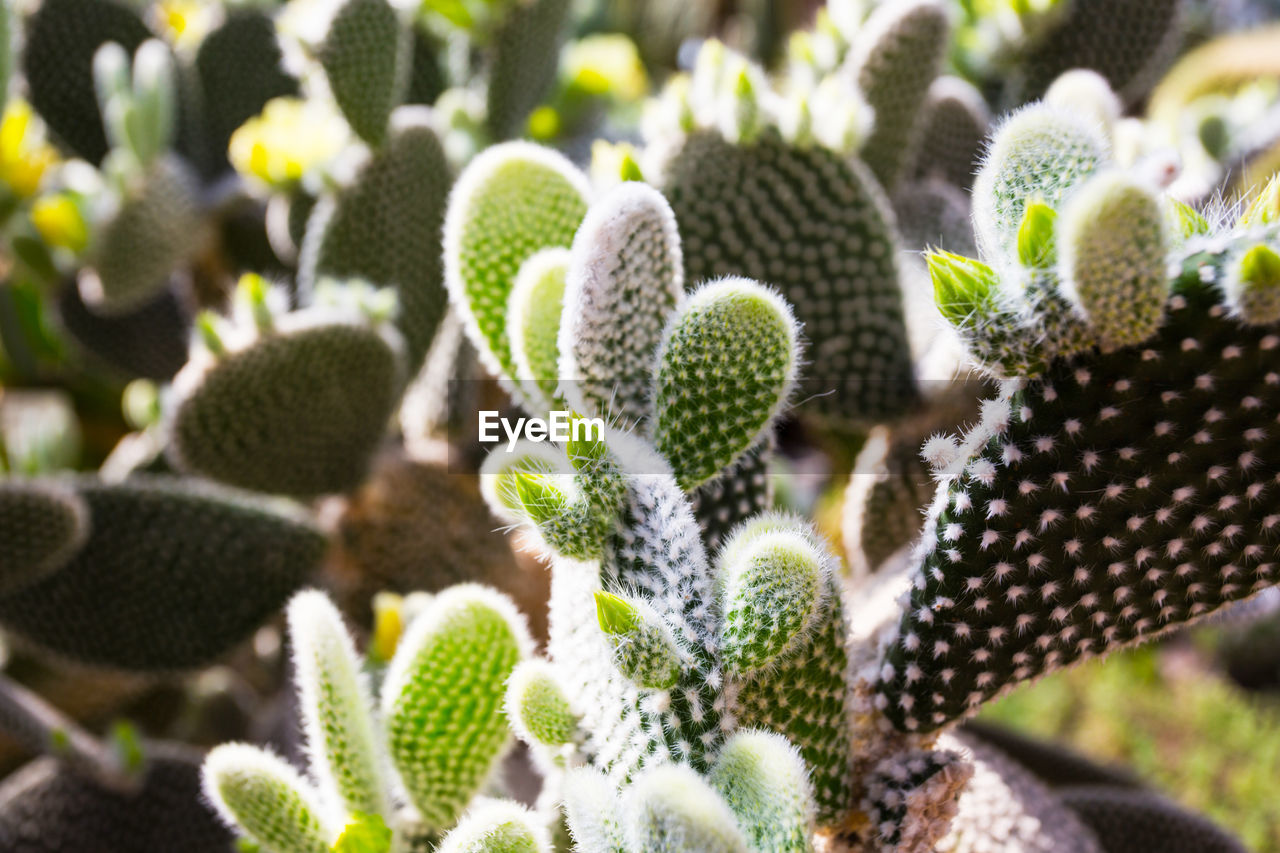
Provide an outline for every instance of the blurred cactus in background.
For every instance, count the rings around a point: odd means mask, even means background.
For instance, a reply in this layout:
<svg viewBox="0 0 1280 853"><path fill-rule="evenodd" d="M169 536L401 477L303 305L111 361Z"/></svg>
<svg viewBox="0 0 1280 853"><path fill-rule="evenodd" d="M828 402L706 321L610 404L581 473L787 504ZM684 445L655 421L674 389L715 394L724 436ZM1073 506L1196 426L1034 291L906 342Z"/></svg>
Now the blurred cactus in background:
<svg viewBox="0 0 1280 853"><path fill-rule="evenodd" d="M22 851L241 851L257 853L835 853L1234 851L1280 843L1280 823L1231 791L1157 793L1135 774L975 718L1027 683L1165 637L1167 666L1203 677L1213 659L1251 689L1276 683L1273 598L1280 573L1280 47L1274 4L1260 0L830 0L826 3L515 0L0 0L0 848ZM1159 754L1171 766L1191 739L1214 742L1213 722ZM1273 702L1259 697L1248 713L1275 721Z"/></svg>

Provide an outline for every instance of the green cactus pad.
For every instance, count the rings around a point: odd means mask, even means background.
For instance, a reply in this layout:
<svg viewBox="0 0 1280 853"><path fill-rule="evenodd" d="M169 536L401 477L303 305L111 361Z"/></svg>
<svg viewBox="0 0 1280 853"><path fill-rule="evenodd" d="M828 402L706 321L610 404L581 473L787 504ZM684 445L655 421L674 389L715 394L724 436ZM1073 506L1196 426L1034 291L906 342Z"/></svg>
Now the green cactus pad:
<svg viewBox="0 0 1280 853"><path fill-rule="evenodd" d="M317 794L305 780L284 760L260 748L244 744L226 744L213 749L206 758L203 771L205 795L228 824L244 831L255 842L276 853L329 853L338 831L329 822Z"/></svg>
<svg viewBox="0 0 1280 853"><path fill-rule="evenodd" d="M803 325L814 370L806 385L816 393L836 391L811 402L810 409L845 422L892 416L909 404L916 395L900 290L896 240L887 203L864 166L825 148L792 146L768 129L749 144L734 145L714 130L691 132L667 163L662 188L679 222L687 280L696 283L727 275L741 275L778 287Z"/></svg>
<svg viewBox="0 0 1280 853"><path fill-rule="evenodd" d="M747 519L773 508L773 479L770 474L770 459L773 454L773 436L767 437L738 458L736 462L690 493L689 497L701 530L704 543L709 553L714 553L734 528Z"/></svg>
<svg viewBox="0 0 1280 853"><path fill-rule="evenodd" d="M551 853L552 849L550 838L542 818L512 801L487 801L471 810L443 840L437 849L438 853Z"/></svg>
<svg viewBox="0 0 1280 853"><path fill-rule="evenodd" d="M564 35L570 4L569 0L530 0L526 2L509 4L493 40L486 103L486 126L493 140L505 140L523 135L528 115L540 102L554 81L558 66L559 47Z"/></svg>
<svg viewBox="0 0 1280 853"><path fill-rule="evenodd" d="M522 264L511 293L506 333L516 367L516 378L523 382L530 399L539 401L544 409L551 409L559 386L559 349L558 344L569 260L569 250L559 248L540 250Z"/></svg>
<svg viewBox="0 0 1280 853"><path fill-rule="evenodd" d="M746 279L728 279L707 285L690 295L668 322L658 354L653 393L655 416L653 431L656 448L670 462L681 485L688 489L705 482L740 458L763 437L785 405L794 383L799 361L798 327L786 303L770 290Z"/></svg>
<svg viewBox="0 0 1280 853"><path fill-rule="evenodd" d="M571 706L569 700L551 666L543 660L535 659L521 663L508 681L505 706L507 715L516 733L525 743L556 747L572 742L579 721Z"/></svg>
<svg viewBox="0 0 1280 853"><path fill-rule="evenodd" d="M1166 798L1151 792L1102 786L1069 787L1058 793L1063 803L1094 831L1105 853L1140 853L1157 850L1167 853L1245 853L1246 848L1242 843L1207 819L1185 809Z"/></svg>
<svg viewBox="0 0 1280 853"><path fill-rule="evenodd" d="M98 314L117 314L135 309L151 301L166 286L174 270L195 248L200 228L194 179L184 164L172 158L163 158L151 166L139 185L131 190L116 213L103 227L91 251L91 269L81 272L79 283L82 299Z"/></svg>
<svg viewBox="0 0 1280 853"><path fill-rule="evenodd" d="M298 95L298 82L281 68L282 56L272 19L262 12L250 9L229 10L226 21L202 40L195 58L207 139L202 140L208 148L209 171L220 171L227 167L226 150L232 133L246 121L259 114L270 99Z"/></svg>
<svg viewBox="0 0 1280 853"><path fill-rule="evenodd" d="M921 129L922 106L946 54L949 33L948 10L940 0L909 0L876 6L857 34L846 72L852 75L875 113L874 128L861 149L860 156L883 187L892 188L898 183Z"/></svg>
<svg viewBox="0 0 1280 853"><path fill-rule="evenodd" d="M1058 76L1072 69L1085 68L1100 72L1127 103L1138 102L1175 58L1185 36L1181 25L1186 11L1178 0L1072 0L1063 4L1064 13L1048 31L1022 48L1006 80L1004 103L1013 106L1041 97Z"/></svg>
<svg viewBox="0 0 1280 853"><path fill-rule="evenodd" d="M182 367L188 358L191 320L184 298L178 293L173 280L151 299L128 312L111 316L100 316L86 306L74 281L63 286L57 300L57 319L71 340L84 355L104 364L111 371L127 377L169 381Z"/></svg>
<svg viewBox="0 0 1280 853"><path fill-rule="evenodd" d="M386 0L346 0L336 12L317 54L335 100L357 135L371 144L379 145L385 140L391 111L400 104L408 81L411 44L409 31L401 22L395 8Z"/></svg>
<svg viewBox="0 0 1280 853"><path fill-rule="evenodd" d="M652 372L666 320L683 297L683 264L675 218L666 200L654 189L638 182L624 182L593 205L575 236L559 342L561 375L570 380L565 387L566 400L583 414L604 416L630 426L648 422L652 409Z"/></svg>
<svg viewBox="0 0 1280 853"><path fill-rule="evenodd" d="M96 164L107 154L108 145L98 109L92 74L93 57L100 46L108 42L119 43L130 54L152 35L132 9L113 0L50 0L41 3L28 20L23 55L23 74L28 83L30 102L69 153Z"/></svg>
<svg viewBox="0 0 1280 853"><path fill-rule="evenodd" d="M752 849L761 853L806 853L812 849L811 841L814 825L814 805L806 767L799 753L782 736L768 732L748 731L736 734L725 743L708 777L733 812Z"/></svg>
<svg viewBox="0 0 1280 853"><path fill-rule="evenodd" d="M532 645L523 621L508 599L484 587L463 584L442 592L411 625L389 667L382 691L382 709L390 757L410 800L427 824L440 828L451 826L492 773L510 738L503 708L505 682L521 659L529 655Z"/></svg>
<svg viewBox="0 0 1280 853"><path fill-rule="evenodd" d="M233 485L270 493L306 496L350 490L364 480L371 458L383 439L403 381L403 363L396 347L375 329L348 323L323 323L260 338L245 349L215 360L193 383L172 414L170 457L179 468L199 473Z"/></svg>
<svg viewBox="0 0 1280 853"><path fill-rule="evenodd" d="M381 760L370 710L373 702L353 645L339 613L324 593L309 590L293 597L286 613L299 693L298 703L304 723L312 773L319 781L322 794L331 803L340 804L349 813L382 814L388 804L381 772Z"/></svg>
<svg viewBox="0 0 1280 853"><path fill-rule="evenodd" d="M69 851L180 850L189 853L225 853L233 842L231 833L222 826L201 798L198 756L190 750L164 744L147 744L147 770L139 790L129 793L107 790L53 758L40 758L9 776L0 790L0 849L29 853L65 853Z"/></svg>
<svg viewBox="0 0 1280 853"><path fill-rule="evenodd" d="M325 549L325 538L307 522L237 492L160 477L136 477L118 486L89 481L76 483L76 491L89 507L90 536L74 558L56 573L0 601L0 622L11 632L61 656L86 664L146 671L187 669L207 664L250 635L300 585L319 562Z"/></svg>
<svg viewBox="0 0 1280 853"><path fill-rule="evenodd" d="M1280 408L1280 374L1273 368L1280 338L1275 328L1242 325L1231 318L1214 285L1214 256L1196 253L1174 284L1164 324L1157 336L1135 347L1055 362L1040 380L1008 384L999 398L984 404L983 423L964 438L964 452L942 472L943 481L927 522L917 581L896 642L888 650L878 698L884 712L899 729L929 731L968 713L1009 685L1169 630L1277 582L1275 552L1280 520L1266 496L1276 489L1280 455L1275 415Z"/></svg>
<svg viewBox="0 0 1280 853"><path fill-rule="evenodd" d="M0 482L0 554L4 555L0 568L0 597L21 589L47 576L70 560L88 535L88 509L74 491L55 482L4 480Z"/></svg>
<svg viewBox="0 0 1280 853"><path fill-rule="evenodd" d="M983 144L991 119L990 111L981 93L973 85L958 77L940 76L931 83L922 108L921 127L912 156L911 175L917 179L937 178L966 191L971 185L978 166Z"/></svg>
<svg viewBox="0 0 1280 853"><path fill-rule="evenodd" d="M392 115L389 139L358 173L351 184L319 202L310 219L299 257L299 282L303 289L313 288L322 277L360 278L380 286L395 286L400 307L396 322L407 344L409 376L413 374L424 359L447 307L440 253L440 233L451 175L439 142L422 108L401 108Z"/></svg>
<svg viewBox="0 0 1280 853"><path fill-rule="evenodd" d="M505 328L510 296L520 265L538 250L569 246L587 208L589 188L583 175L558 153L525 143L509 143L489 148L473 160L461 176L449 200L444 232L446 281L451 301L462 313L467 331L485 366L495 375L510 377L517 374Z"/></svg>

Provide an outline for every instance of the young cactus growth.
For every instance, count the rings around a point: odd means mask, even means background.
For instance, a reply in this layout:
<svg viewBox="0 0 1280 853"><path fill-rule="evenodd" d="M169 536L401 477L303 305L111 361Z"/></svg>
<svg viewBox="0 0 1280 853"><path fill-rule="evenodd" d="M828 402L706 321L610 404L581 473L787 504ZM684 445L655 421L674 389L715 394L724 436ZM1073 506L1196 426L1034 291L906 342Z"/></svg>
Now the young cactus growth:
<svg viewBox="0 0 1280 853"><path fill-rule="evenodd" d="M443 840L436 853L549 853L553 850L547 829L539 817L518 804L508 801L493 801L483 803L471 810Z"/></svg>
<svg viewBox="0 0 1280 853"><path fill-rule="evenodd" d="M204 764L204 787L206 796L228 823L243 830L254 842L279 853L330 853L339 830L326 820L316 792L288 763L270 753L250 745L226 744L211 751Z"/></svg>

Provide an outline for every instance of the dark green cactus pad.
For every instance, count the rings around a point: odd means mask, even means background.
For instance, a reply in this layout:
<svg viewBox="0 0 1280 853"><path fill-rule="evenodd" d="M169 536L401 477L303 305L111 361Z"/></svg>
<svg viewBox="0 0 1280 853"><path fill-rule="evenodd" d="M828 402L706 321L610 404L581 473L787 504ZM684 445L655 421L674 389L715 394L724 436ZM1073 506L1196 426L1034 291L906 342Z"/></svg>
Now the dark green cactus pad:
<svg viewBox="0 0 1280 853"><path fill-rule="evenodd" d="M893 195L893 204L905 245L916 249L939 248L958 253L971 255L977 252L973 231L969 198L962 188L937 178L903 183Z"/></svg>
<svg viewBox="0 0 1280 853"><path fill-rule="evenodd" d="M447 78L441 63L441 54L444 48L421 28L416 26L412 28L411 62L409 76L404 102L410 104L432 105L447 87Z"/></svg>
<svg viewBox="0 0 1280 853"><path fill-rule="evenodd" d="M259 114L266 103L273 98L296 95L299 83L281 67L282 56L272 19L259 11L239 10L230 13L226 21L202 41L195 59L203 105L206 139L215 172L227 167L226 150L232 133L247 120Z"/></svg>
<svg viewBox="0 0 1280 853"><path fill-rule="evenodd" d="M1212 269L1197 255L1174 285L1164 325L1155 337L1134 347L1055 362L1043 376L1020 387L1013 379L999 399L984 404L984 422L966 437L956 465L948 469L926 526L916 582L896 641L887 652L878 702L898 729L929 731L966 714L1007 686L1184 624L1274 584L1280 576L1280 519L1274 499L1280 491L1280 336L1275 328L1243 325L1229 316L1218 289L1201 281Z"/></svg>
<svg viewBox="0 0 1280 853"><path fill-rule="evenodd" d="M1058 795L1064 804L1093 830L1104 853L1147 853L1154 850L1163 853L1245 853L1246 849L1242 843L1204 817L1185 810L1166 798L1151 792L1097 785L1065 788Z"/></svg>
<svg viewBox="0 0 1280 853"><path fill-rule="evenodd" d="M511 4L494 37L487 93L486 125L494 140L504 140L522 136L529 113L536 107L554 82L559 60L559 46L564 34L570 0L532 0L528 2Z"/></svg>
<svg viewBox="0 0 1280 853"><path fill-rule="evenodd" d="M65 285L57 300L58 318L73 342L85 350L87 355L106 363L109 367L129 378L144 378L162 381L170 380L187 361L191 323L190 312L179 293L177 281L172 281L148 301L128 312L109 316L98 315L85 306L74 280Z"/></svg>
<svg viewBox="0 0 1280 853"><path fill-rule="evenodd" d="M1005 727L977 719L968 721L963 726L963 733L993 746L1031 772L1043 783L1051 788L1071 786L1107 786L1110 790L1143 788L1143 784L1134 772L1123 766L1100 764L1058 743L1031 737Z"/></svg>
<svg viewBox="0 0 1280 853"><path fill-rule="evenodd" d="M88 533L87 508L71 489L48 483L9 479L0 481L0 597L37 581L64 565L81 545Z"/></svg>
<svg viewBox="0 0 1280 853"><path fill-rule="evenodd" d="M371 458L381 443L404 381L401 358L396 348L373 328L336 322L263 337L245 349L220 358L180 402L173 416L169 455L177 467L237 486L267 493L307 496L350 490L364 480Z"/></svg>
<svg viewBox="0 0 1280 853"><path fill-rule="evenodd" d="M89 507L90 536L72 560L49 577L0 600L0 623L11 633L54 654L87 665L139 671L171 671L206 665L252 634L303 583L322 558L326 539L299 515L272 507L245 494L170 478L138 476L118 485L82 480L75 489Z"/></svg>
<svg viewBox="0 0 1280 853"><path fill-rule="evenodd" d="M690 493L689 497L708 553L714 553L738 524L773 507L772 482L769 475L769 461L773 451L774 440L770 436L744 454L726 470Z"/></svg>
<svg viewBox="0 0 1280 853"><path fill-rule="evenodd" d="M174 270L195 248L200 226L194 177L182 162L171 156L154 163L113 218L104 226L96 239L91 258L92 272L82 272L80 282L82 298L97 314L116 314L135 309L153 299L167 283Z"/></svg>
<svg viewBox="0 0 1280 853"><path fill-rule="evenodd" d="M451 175L438 139L423 116L414 111L400 114L405 121L394 128L385 146L364 166L353 183L333 197L320 200L309 222L300 255L299 281L308 288L320 277L361 278L380 286L396 286L399 299L397 325L408 344L408 366L411 376L426 355L447 305L441 253L441 231Z"/></svg>
<svg viewBox="0 0 1280 853"><path fill-rule="evenodd" d="M798 398L835 391L810 401L803 408L841 420L862 421L896 415L915 399L916 391L899 287L896 241L887 205L869 174L855 162L822 147L798 148L786 143L771 129L749 144L733 145L715 131L692 132L667 164L663 189L679 224L688 286L725 275L741 275L779 288L803 324L810 375Z"/></svg>
<svg viewBox="0 0 1280 853"><path fill-rule="evenodd" d="M1039 98L1061 73L1076 68L1092 69L1103 75L1125 102L1134 103L1144 95L1176 57L1183 36L1179 24L1183 13L1181 0L1069 0L1063 4L1065 12L1048 33L1024 49L1006 81L1005 104L1012 107Z"/></svg>
<svg viewBox="0 0 1280 853"><path fill-rule="evenodd" d="M409 68L411 43L408 31L401 23L397 12L387 0L347 0L336 13L318 55L335 99L354 132L370 144L380 145L386 138L391 111L402 101Z"/></svg>
<svg viewBox="0 0 1280 853"><path fill-rule="evenodd" d="M973 85L957 77L943 76L933 80L922 109L921 126L911 158L910 175L916 179L938 178L965 191L970 187L978 168L991 117L983 96Z"/></svg>
<svg viewBox="0 0 1280 853"><path fill-rule="evenodd" d="M173 747L147 746L150 762L140 790L132 794L107 790L68 769L52 758L39 758L7 779L0 791L0 849L24 853L69 853L74 850L98 853L138 853L142 851L182 851L186 853L225 853L232 849L232 835L204 803L201 791L198 753Z"/></svg>
<svg viewBox="0 0 1280 853"><path fill-rule="evenodd" d="M107 0L44 0L29 19L23 56L23 73L28 85L30 102L68 152L95 164L101 161L108 149L94 88L92 69L93 57L98 47L107 42L119 42L130 54L152 35L135 12L123 4Z"/></svg>

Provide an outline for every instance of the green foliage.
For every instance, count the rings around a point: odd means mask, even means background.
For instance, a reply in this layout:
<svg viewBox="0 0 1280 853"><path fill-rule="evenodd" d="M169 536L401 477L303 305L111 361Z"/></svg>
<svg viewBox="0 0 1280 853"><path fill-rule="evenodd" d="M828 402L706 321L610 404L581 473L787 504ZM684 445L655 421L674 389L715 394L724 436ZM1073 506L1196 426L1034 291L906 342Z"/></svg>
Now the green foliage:
<svg viewBox="0 0 1280 853"><path fill-rule="evenodd" d="M10 632L60 656L86 664L132 670L159 671L193 668L209 663L252 634L316 568L325 550L325 538L293 511L254 500L242 493L160 477L135 477L117 485L75 480L75 491L88 508L89 537L72 559L53 574L0 600L0 621Z"/></svg>
<svg viewBox="0 0 1280 853"><path fill-rule="evenodd" d="M0 596L20 589L45 577L65 564L81 546L88 534L88 508L73 490L54 482L0 480L0 551L4 556L0 574Z"/></svg>
<svg viewBox="0 0 1280 853"><path fill-rule="evenodd" d="M380 145L385 139L392 110L401 103L408 80L411 44L408 28L402 24L395 8L386 0L346 0L336 12L317 54L335 99L352 128L361 138L373 145Z"/></svg>
<svg viewBox="0 0 1280 853"><path fill-rule="evenodd" d="M598 622L614 652L614 660L621 674L642 687L654 689L670 688L678 682L681 669L681 652L669 628L658 614L642 602L633 602L602 591L596 591L595 596Z"/></svg>
<svg viewBox="0 0 1280 853"><path fill-rule="evenodd" d="M655 423L653 427L655 446L671 464L682 487L689 488L708 481L756 444L788 400L799 357L798 328L788 306L773 292L745 279L729 279L703 286L682 303L668 322L658 354L654 388Z"/></svg>

